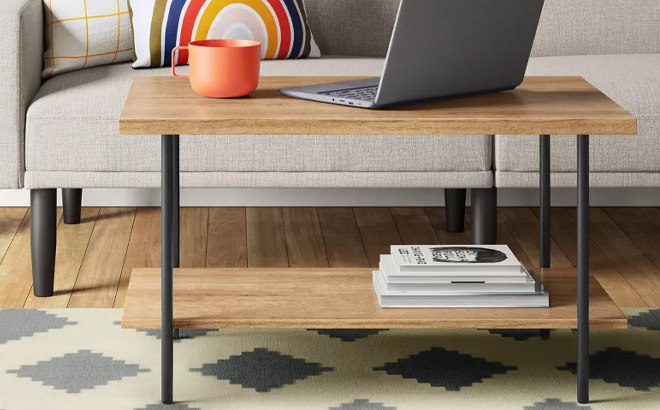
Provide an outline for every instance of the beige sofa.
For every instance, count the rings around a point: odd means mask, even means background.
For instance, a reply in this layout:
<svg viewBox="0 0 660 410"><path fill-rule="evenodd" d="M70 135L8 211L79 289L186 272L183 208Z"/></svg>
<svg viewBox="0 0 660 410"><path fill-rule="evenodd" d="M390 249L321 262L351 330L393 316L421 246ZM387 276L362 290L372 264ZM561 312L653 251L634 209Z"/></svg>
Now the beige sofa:
<svg viewBox="0 0 660 410"><path fill-rule="evenodd" d="M159 187L160 154L159 138L119 136L117 120L132 78L144 75L168 75L168 69L133 70L128 63L95 68L56 76L42 84L40 77L43 49L42 0L16 0L0 3L0 36L5 41L0 52L0 130L0 188L26 188L33 191L33 267L36 277L49 279L35 290L41 295L51 294L54 251L54 228L49 221L54 211L55 188L67 188L65 199L73 203L66 219L74 222L80 188ZM532 187L538 185L538 137L474 136L457 138L450 136L353 137L321 136L301 138L277 137L182 136L181 151L182 187L378 187L471 188L491 206L495 187ZM581 75L639 118L638 138L594 137L592 144L592 186L623 187L660 186L660 33L660 0L620 0L612 3L599 0L547 0L528 72L532 75ZM305 0L310 24L325 57L314 60L263 61L263 75L380 75L399 0ZM553 186L575 185L575 138L552 139Z"/></svg>

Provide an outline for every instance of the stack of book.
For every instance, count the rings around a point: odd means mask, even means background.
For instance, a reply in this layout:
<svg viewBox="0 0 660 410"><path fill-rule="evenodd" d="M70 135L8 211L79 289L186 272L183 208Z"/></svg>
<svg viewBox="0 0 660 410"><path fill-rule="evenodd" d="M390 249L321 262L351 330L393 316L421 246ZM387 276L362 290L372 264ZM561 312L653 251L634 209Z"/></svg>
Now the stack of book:
<svg viewBox="0 0 660 410"><path fill-rule="evenodd" d="M489 307L513 308L549 307L549 295L535 274L526 270L506 245L453 246L433 245L391 246L391 255L381 255L379 270L373 272L373 284L381 307L388 308L478 307L484 308Z"/></svg>

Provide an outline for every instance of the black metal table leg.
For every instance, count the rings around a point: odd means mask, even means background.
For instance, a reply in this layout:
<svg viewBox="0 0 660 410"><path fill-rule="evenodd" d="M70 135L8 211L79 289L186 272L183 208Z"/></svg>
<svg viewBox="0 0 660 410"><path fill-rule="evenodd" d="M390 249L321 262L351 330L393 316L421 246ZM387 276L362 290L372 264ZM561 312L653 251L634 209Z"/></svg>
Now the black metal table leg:
<svg viewBox="0 0 660 410"><path fill-rule="evenodd" d="M172 232L172 264L173 268L180 268L180 180L179 141L179 135L172 135L172 164L173 172L172 187L173 191ZM179 329L173 329L173 339L180 339Z"/></svg>
<svg viewBox="0 0 660 410"><path fill-rule="evenodd" d="M172 205L173 203L172 228L172 264L174 268L180 268L180 237L179 233L180 221L180 211L179 188L179 135L172 135L172 167L173 177L172 182L173 196Z"/></svg>
<svg viewBox="0 0 660 410"><path fill-rule="evenodd" d="M172 260L173 240L173 216L174 194L173 183L174 173L173 160L175 135L162 135L162 184L161 189L162 193L161 204L161 240L162 244L161 253L161 282L161 390L162 404L171 404L173 400L173 270Z"/></svg>
<svg viewBox="0 0 660 410"><path fill-rule="evenodd" d="M578 209L577 222L578 226L577 239L578 246L577 277L577 386L577 398L579 403L584 404L589 402L589 135L579 135L577 151L578 175Z"/></svg>
<svg viewBox="0 0 660 410"><path fill-rule="evenodd" d="M551 187L550 176L551 172L550 167L550 135L540 135L540 178L539 213L540 225L539 234L540 238L539 243L539 266L542 268L550 268L550 223Z"/></svg>

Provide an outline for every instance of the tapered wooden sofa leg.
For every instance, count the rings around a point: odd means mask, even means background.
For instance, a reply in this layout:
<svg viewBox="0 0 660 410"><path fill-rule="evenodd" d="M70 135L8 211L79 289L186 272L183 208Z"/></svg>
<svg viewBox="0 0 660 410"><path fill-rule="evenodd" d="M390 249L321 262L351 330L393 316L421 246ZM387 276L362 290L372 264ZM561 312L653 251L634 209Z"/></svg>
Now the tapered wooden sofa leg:
<svg viewBox="0 0 660 410"><path fill-rule="evenodd" d="M463 232L465 228L465 209L467 189L445 189L446 222L447 231L453 233Z"/></svg>
<svg viewBox="0 0 660 410"><path fill-rule="evenodd" d="M34 189L30 191L31 223L31 254L34 295L38 297L48 297L53 295L56 251L56 205L57 189Z"/></svg>
<svg viewBox="0 0 660 410"><path fill-rule="evenodd" d="M81 221L82 190L82 189L71 188L62 189L62 197L64 220L64 224L79 224Z"/></svg>
<svg viewBox="0 0 660 410"><path fill-rule="evenodd" d="M497 238L497 187L483 189L471 189L472 220L472 242L476 245L485 245L496 244Z"/></svg>

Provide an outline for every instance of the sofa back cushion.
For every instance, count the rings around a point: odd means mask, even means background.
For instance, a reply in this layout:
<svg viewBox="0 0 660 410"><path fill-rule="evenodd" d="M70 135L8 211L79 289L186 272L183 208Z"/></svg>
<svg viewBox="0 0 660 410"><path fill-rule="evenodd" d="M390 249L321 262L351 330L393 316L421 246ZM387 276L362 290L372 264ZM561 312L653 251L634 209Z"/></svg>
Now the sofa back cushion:
<svg viewBox="0 0 660 410"><path fill-rule="evenodd" d="M546 0L532 56L600 55L609 54L637 54L660 53L660 0Z"/></svg>
<svg viewBox="0 0 660 410"><path fill-rule="evenodd" d="M546 0L533 52L534 56L624 54L660 53L660 0ZM322 53L334 55L354 55L384 57L386 53L400 0L304 0L310 24Z"/></svg>
<svg viewBox="0 0 660 410"><path fill-rule="evenodd" d="M379 57L385 57L399 4L399 0L304 0L309 22L322 54L354 56Z"/></svg>

